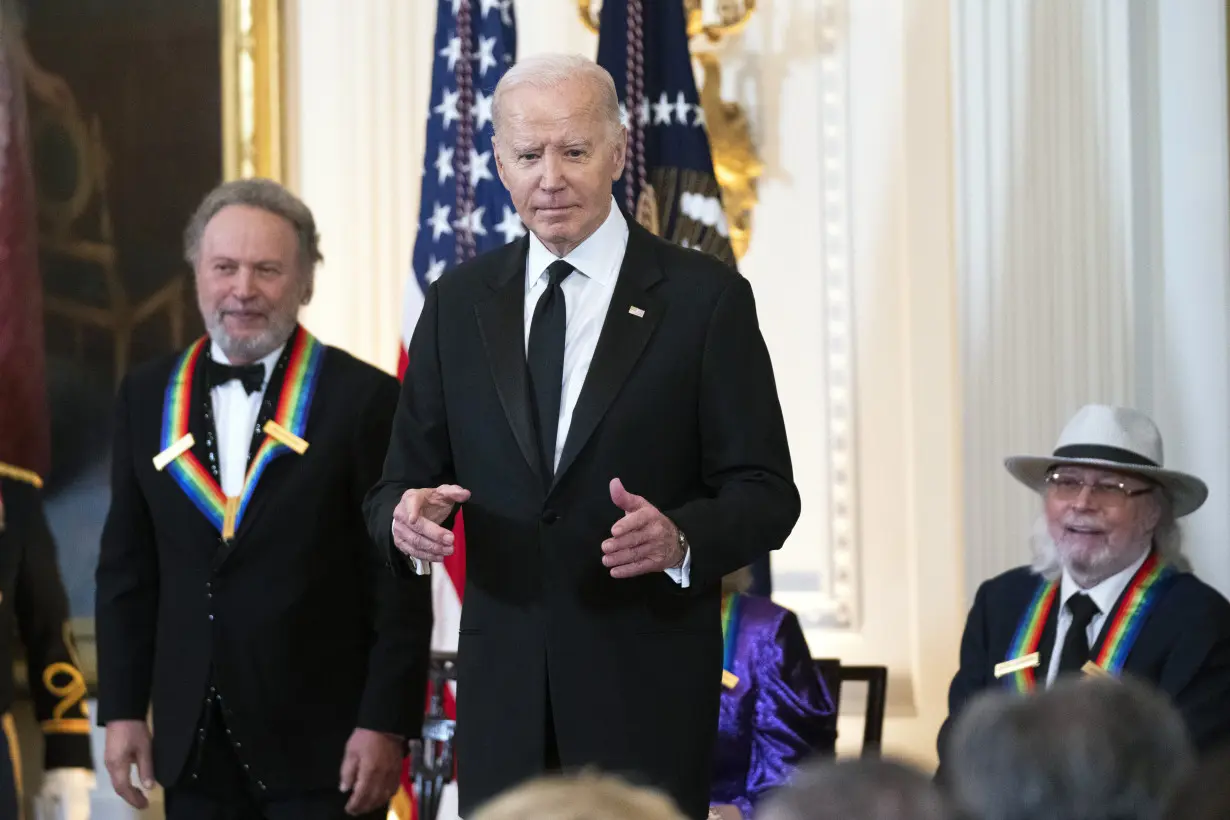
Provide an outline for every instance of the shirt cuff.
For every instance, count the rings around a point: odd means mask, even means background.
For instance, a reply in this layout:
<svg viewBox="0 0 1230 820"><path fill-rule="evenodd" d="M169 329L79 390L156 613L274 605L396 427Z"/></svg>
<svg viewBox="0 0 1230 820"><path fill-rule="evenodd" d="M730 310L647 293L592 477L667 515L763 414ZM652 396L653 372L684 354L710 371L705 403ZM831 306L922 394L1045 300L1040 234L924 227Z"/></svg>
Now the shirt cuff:
<svg viewBox="0 0 1230 820"><path fill-rule="evenodd" d="M663 571L677 584L682 588L690 588L690 575L691 553L690 546L685 554L684 560L680 566L676 568L668 568Z"/></svg>
<svg viewBox="0 0 1230 820"><path fill-rule="evenodd" d="M409 563L414 573L420 576L431 575L431 563L409 556L405 556L406 561ZM390 529L392 535L393 530L393 524L391 522Z"/></svg>

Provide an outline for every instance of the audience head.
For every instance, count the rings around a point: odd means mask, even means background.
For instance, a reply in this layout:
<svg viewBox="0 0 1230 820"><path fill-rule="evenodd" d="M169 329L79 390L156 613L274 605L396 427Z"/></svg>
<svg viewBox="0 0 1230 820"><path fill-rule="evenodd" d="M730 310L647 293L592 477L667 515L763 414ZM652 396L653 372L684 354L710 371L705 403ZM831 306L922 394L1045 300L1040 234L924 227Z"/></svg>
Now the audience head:
<svg viewBox="0 0 1230 820"><path fill-rule="evenodd" d="M1178 789L1165 815L1166 820L1223 820L1230 817L1230 749L1226 749L1202 761Z"/></svg>
<svg viewBox="0 0 1230 820"><path fill-rule="evenodd" d="M1040 694L1027 698L1005 691L989 691L974 700L958 720L950 745L951 772L945 776L960 807L981 820L1156 820L1192 762L1193 754L1181 717L1165 696L1132 680L1065 678Z"/></svg>
<svg viewBox="0 0 1230 820"><path fill-rule="evenodd" d="M1199 508L1207 496L1207 486L1197 477L1164 468L1162 436L1151 418L1133 409L1091 404L1081 409L1066 425L1051 455L1015 456L1005 460L1010 474L1042 495L1044 511L1033 537L1034 569L1046 578L1057 578L1064 569L1080 586L1088 588L1131 566L1153 546L1162 558L1184 569L1177 520Z"/></svg>
<svg viewBox="0 0 1230 820"><path fill-rule="evenodd" d="M820 761L805 766L797 773L790 786L776 792L756 814L757 820L949 820L954 816L929 778L916 769L898 762L874 759Z"/></svg>
<svg viewBox="0 0 1230 820"><path fill-rule="evenodd" d="M583 772L577 775L544 777L530 781L498 796L480 808L473 816L473 820L687 820L670 798L657 790L633 786L618 777L590 772Z"/></svg>

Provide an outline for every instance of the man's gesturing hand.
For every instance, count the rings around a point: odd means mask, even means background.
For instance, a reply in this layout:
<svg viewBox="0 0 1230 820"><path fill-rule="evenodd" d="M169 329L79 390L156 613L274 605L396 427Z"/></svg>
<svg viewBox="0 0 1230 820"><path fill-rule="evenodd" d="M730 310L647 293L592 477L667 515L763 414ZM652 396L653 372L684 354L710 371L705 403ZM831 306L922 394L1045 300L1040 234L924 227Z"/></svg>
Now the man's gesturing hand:
<svg viewBox="0 0 1230 820"><path fill-rule="evenodd" d="M449 484L430 489L412 489L405 492L394 511L392 528L394 543L398 550L411 557L421 560L437 562L452 554L454 537L450 531L441 526L451 513L455 505L467 501L470 496L470 491L459 486Z"/></svg>
<svg viewBox="0 0 1230 820"><path fill-rule="evenodd" d="M624 516L611 527L612 537L602 543L604 566L609 567L612 578L627 578L680 566L686 554L679 544L678 529L671 520L644 498L627 492L618 477L610 482L611 501L624 512Z"/></svg>

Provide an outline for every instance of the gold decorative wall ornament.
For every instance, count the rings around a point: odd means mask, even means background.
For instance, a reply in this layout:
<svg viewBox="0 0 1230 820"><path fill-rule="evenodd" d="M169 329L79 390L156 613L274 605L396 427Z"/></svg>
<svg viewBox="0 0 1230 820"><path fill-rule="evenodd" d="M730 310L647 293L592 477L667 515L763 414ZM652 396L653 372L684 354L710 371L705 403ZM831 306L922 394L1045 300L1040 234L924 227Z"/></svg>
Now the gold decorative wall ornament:
<svg viewBox="0 0 1230 820"><path fill-rule="evenodd" d="M702 67L703 83L699 93L725 213L736 258L742 258L750 242L752 213L758 201L756 184L763 170L752 139L748 120L740 105L721 100L721 70L718 56L712 49L693 50L693 56ZM756 6L756 0L717 0L718 22L705 22L701 0L681 0L686 14L688 37L702 37L705 44L720 44L723 40L740 32L746 25ZM583 22L591 32L598 34L602 0L578 0L578 11Z"/></svg>
<svg viewBox="0 0 1230 820"><path fill-rule="evenodd" d="M283 86L282 51L281 0L221 0L221 61L223 112L223 171L227 179L258 176L282 181L284 172L282 90Z"/></svg>

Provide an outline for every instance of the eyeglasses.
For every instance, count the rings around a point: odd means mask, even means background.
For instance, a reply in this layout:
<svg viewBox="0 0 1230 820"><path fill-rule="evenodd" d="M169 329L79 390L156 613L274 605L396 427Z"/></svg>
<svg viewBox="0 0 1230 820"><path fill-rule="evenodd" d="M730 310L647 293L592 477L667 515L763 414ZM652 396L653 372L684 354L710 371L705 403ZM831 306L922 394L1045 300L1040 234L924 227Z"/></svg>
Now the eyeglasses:
<svg viewBox="0 0 1230 820"><path fill-rule="evenodd" d="M1130 487L1122 481L1105 480L1092 483L1086 482L1077 476L1059 473L1050 473L1044 481L1054 496L1061 501L1072 501L1077 499L1087 486L1090 490L1090 500L1098 505L1110 507L1123 505L1130 498L1149 493L1155 489L1154 485L1137 488Z"/></svg>

